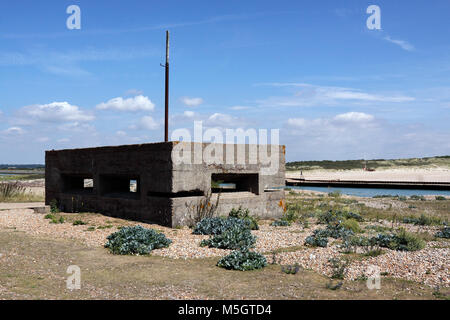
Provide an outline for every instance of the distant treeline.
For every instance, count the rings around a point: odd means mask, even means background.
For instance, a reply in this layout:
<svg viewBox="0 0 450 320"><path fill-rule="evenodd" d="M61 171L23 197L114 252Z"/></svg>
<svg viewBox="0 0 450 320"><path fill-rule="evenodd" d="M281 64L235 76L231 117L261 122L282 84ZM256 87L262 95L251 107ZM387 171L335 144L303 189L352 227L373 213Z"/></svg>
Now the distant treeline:
<svg viewBox="0 0 450 320"><path fill-rule="evenodd" d="M362 169L367 162L367 168L377 169L378 168L410 167L433 166L431 165L450 167L450 156L437 156L435 157L414 158L404 159L382 159L366 160L362 159L356 160L330 161L332 160L312 161L298 161L286 163L286 170L309 170L320 169L341 170Z"/></svg>
<svg viewBox="0 0 450 320"><path fill-rule="evenodd" d="M38 169L44 169L45 167L45 165L39 164L0 164L0 169L4 170L9 169L31 170Z"/></svg>

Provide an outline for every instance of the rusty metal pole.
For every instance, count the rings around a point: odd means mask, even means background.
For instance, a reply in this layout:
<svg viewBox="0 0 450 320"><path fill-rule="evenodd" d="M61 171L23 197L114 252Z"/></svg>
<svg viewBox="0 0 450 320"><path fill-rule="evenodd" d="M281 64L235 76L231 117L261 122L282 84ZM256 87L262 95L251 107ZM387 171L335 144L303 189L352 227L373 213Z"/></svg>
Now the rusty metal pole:
<svg viewBox="0 0 450 320"><path fill-rule="evenodd" d="M169 128L168 130L169 124L168 125L169 117L169 31L166 31L166 54L165 75L165 142L169 142Z"/></svg>

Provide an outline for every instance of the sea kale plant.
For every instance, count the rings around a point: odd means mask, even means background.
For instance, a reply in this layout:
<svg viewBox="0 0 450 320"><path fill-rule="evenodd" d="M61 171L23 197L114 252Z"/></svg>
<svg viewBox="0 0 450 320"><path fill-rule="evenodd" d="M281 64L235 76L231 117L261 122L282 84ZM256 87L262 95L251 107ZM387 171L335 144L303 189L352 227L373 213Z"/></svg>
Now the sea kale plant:
<svg viewBox="0 0 450 320"><path fill-rule="evenodd" d="M243 209L241 206L237 209L233 208L229 213L229 217L232 217L244 220L249 221L251 230L259 230L259 228L258 223L256 218L251 216L250 215L249 209Z"/></svg>
<svg viewBox="0 0 450 320"><path fill-rule="evenodd" d="M168 247L172 242L170 239L166 238L164 234L152 229L147 229L140 226L132 226L130 227L124 227L107 237L108 242L104 245L114 254L127 255L148 255L153 250Z"/></svg>
<svg viewBox="0 0 450 320"><path fill-rule="evenodd" d="M196 224L193 231L193 234L202 235L218 235L233 227L237 227L241 229L250 229L251 225L250 221L237 218L233 217L224 218L220 217L214 217L212 218L205 218Z"/></svg>
<svg viewBox="0 0 450 320"><path fill-rule="evenodd" d="M439 238L444 238L449 239L450 237L450 227L444 227L444 228L436 233L435 236Z"/></svg>
<svg viewBox="0 0 450 320"><path fill-rule="evenodd" d="M256 242L256 237L252 235L250 229L244 229L237 225L236 225L220 234L215 235L207 240L203 240L200 245L223 249L231 249L235 250L240 249L245 249L253 247Z"/></svg>
<svg viewBox="0 0 450 320"><path fill-rule="evenodd" d="M265 257L261 254L257 252L249 251L247 248L242 250L237 250L230 253L229 255L225 256L218 261L217 266L227 269L232 270L248 271L263 268L267 266L267 261Z"/></svg>
<svg viewBox="0 0 450 320"><path fill-rule="evenodd" d="M276 220L270 224L271 226L280 227L290 226L290 222L286 220L278 219L280 220Z"/></svg>

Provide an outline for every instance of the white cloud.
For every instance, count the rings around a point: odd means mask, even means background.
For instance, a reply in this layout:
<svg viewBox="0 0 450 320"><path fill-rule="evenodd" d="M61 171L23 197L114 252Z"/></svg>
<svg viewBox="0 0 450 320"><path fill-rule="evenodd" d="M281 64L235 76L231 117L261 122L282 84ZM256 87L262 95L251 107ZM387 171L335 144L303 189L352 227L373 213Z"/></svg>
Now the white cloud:
<svg viewBox="0 0 450 320"><path fill-rule="evenodd" d="M291 160L318 160L331 159L336 160L411 157L449 154L450 146L450 136L448 132L443 132L420 124L414 125L403 125L375 117L369 114L354 112L350 112L333 116L316 118L291 118L287 120L287 124L282 133L281 139L286 146Z"/></svg>
<svg viewBox="0 0 450 320"><path fill-rule="evenodd" d="M24 131L21 127L11 127L3 131L4 134L11 135L21 135L25 133L25 129Z"/></svg>
<svg viewBox="0 0 450 320"><path fill-rule="evenodd" d="M184 111L183 115L188 118L193 118L195 115L196 114L192 111Z"/></svg>
<svg viewBox="0 0 450 320"><path fill-rule="evenodd" d="M383 38L383 39L394 44L395 44L399 46L403 49L407 51L413 51L415 50L414 46L409 43L409 42L402 40L397 40L393 39L389 36L387 36Z"/></svg>
<svg viewBox="0 0 450 320"><path fill-rule="evenodd" d="M218 113L214 113L209 117L207 122L208 122L209 125L213 125L224 126L233 124L234 121L232 116L226 114Z"/></svg>
<svg viewBox="0 0 450 320"><path fill-rule="evenodd" d="M116 132L117 137L118 136L122 136L122 137L127 135L128 134L124 131L120 130Z"/></svg>
<svg viewBox="0 0 450 320"><path fill-rule="evenodd" d="M320 86L302 83L271 83L267 84L262 84L277 87L287 87L302 88L292 96L270 97L264 100L259 100L258 103L262 106L274 106L278 107L295 106L299 107L322 106L357 105L357 104L378 103L401 103L414 101L416 98L403 95L396 95L376 94L364 92L360 90L352 88L335 87L327 86Z"/></svg>
<svg viewBox="0 0 450 320"><path fill-rule="evenodd" d="M349 113L340 114L334 117L335 120L347 121L356 122L365 122L374 120L374 116L369 114L358 112L347 112Z"/></svg>
<svg viewBox="0 0 450 320"><path fill-rule="evenodd" d="M362 128L376 127L378 123L374 116L369 114L358 112L350 112L346 113L340 114L330 118L318 118L314 119L296 118L289 118L286 123L291 127L301 129L306 129L314 131L323 131L323 129L331 129L329 130L337 129L340 131L349 129Z"/></svg>
<svg viewBox="0 0 450 320"><path fill-rule="evenodd" d="M159 124L150 116L145 116L141 118L138 125L139 128L147 130L154 130L158 128L159 126Z"/></svg>
<svg viewBox="0 0 450 320"><path fill-rule="evenodd" d="M42 142L40 143L44 142L48 142L50 139L47 137L40 137L35 140L38 142Z"/></svg>
<svg viewBox="0 0 450 320"><path fill-rule="evenodd" d="M67 138L60 138L62 139L58 139L57 142L60 143L67 143L71 140Z"/></svg>
<svg viewBox="0 0 450 320"><path fill-rule="evenodd" d="M181 97L180 100L184 105L191 107L197 106L203 103L203 99L201 98L195 98L185 97Z"/></svg>
<svg viewBox="0 0 450 320"><path fill-rule="evenodd" d="M97 109L104 110L113 110L134 112L139 111L154 111L155 106L148 97L143 96L139 95L134 97L125 99L121 97L114 98L106 102L104 102L96 106Z"/></svg>
<svg viewBox="0 0 450 320"><path fill-rule="evenodd" d="M235 111L244 110L250 109L253 107L248 106L244 106L236 105L238 106L233 106L229 108L232 110L237 110Z"/></svg>
<svg viewBox="0 0 450 320"><path fill-rule="evenodd" d="M48 104L27 106L18 111L21 116L33 121L35 120L47 122L64 122L79 121L83 122L90 121L94 120L94 116L83 111L77 106L69 104L68 102L55 102Z"/></svg>

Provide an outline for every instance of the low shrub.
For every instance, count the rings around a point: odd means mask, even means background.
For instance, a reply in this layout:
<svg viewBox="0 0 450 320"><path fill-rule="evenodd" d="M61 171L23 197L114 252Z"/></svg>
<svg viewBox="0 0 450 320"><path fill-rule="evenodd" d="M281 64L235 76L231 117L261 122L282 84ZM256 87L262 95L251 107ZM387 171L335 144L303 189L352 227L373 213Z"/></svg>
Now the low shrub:
<svg viewBox="0 0 450 320"><path fill-rule="evenodd" d="M328 242L328 238L326 237L314 235L311 235L306 238L304 243L307 245L315 247L327 247Z"/></svg>
<svg viewBox="0 0 450 320"><path fill-rule="evenodd" d="M297 274L300 269L300 267L298 263L297 263L293 265L289 265L283 266L281 268L282 272L286 274Z"/></svg>
<svg viewBox="0 0 450 320"><path fill-rule="evenodd" d="M243 209L241 206L237 209L232 209L229 214L229 217L232 217L244 220L249 221L251 230L259 230L259 228L258 223L256 218L251 216L250 215L249 209Z"/></svg>
<svg viewBox="0 0 450 320"><path fill-rule="evenodd" d="M60 212L57 200L55 199L54 199L50 201L50 212L53 213L58 213Z"/></svg>
<svg viewBox="0 0 450 320"><path fill-rule="evenodd" d="M350 230L355 233L361 233L362 231L362 230L357 220L350 218L352 219L347 219L343 221L340 225L344 228L348 230Z"/></svg>
<svg viewBox="0 0 450 320"><path fill-rule="evenodd" d="M444 238L449 239L450 237L450 227L444 227L444 228L436 233L435 236L439 238Z"/></svg>
<svg viewBox="0 0 450 320"><path fill-rule="evenodd" d="M276 220L270 224L271 226L280 227L290 226L290 222L285 220L279 219L280 220Z"/></svg>
<svg viewBox="0 0 450 320"><path fill-rule="evenodd" d="M446 200L446 197L442 196L435 196L435 200L440 200L438 201Z"/></svg>
<svg viewBox="0 0 450 320"><path fill-rule="evenodd" d="M235 226L219 234L214 236L209 239L202 241L200 245L205 246L223 249L234 249L232 250L241 249L245 249L253 247L256 242L256 237L252 235L250 229L243 229L239 226Z"/></svg>
<svg viewBox="0 0 450 320"><path fill-rule="evenodd" d="M345 260L343 260L336 258L332 258L328 260L328 262L332 269L332 272L331 279L339 279L343 280L345 278L345 274L347 270L348 264L349 266L349 261L344 259Z"/></svg>
<svg viewBox="0 0 450 320"><path fill-rule="evenodd" d="M330 224L324 229L316 229L311 236L308 236L305 240L305 245L315 246L322 247L326 247L328 243L328 236L337 239L346 239L349 237L353 236L354 232L344 227L341 224L337 223L335 224Z"/></svg>
<svg viewBox="0 0 450 320"><path fill-rule="evenodd" d="M147 229L140 226L133 226L131 227L123 227L118 231L109 235L105 247L109 249L113 254L128 255L126 254L145 255L149 254L153 250L168 247L172 242L170 239L166 238L164 234L160 233L153 229Z"/></svg>
<svg viewBox="0 0 450 320"><path fill-rule="evenodd" d="M347 219L353 219L359 222L360 222L364 221L363 217L360 214L346 211L336 211L330 210L327 212L320 212L317 217L319 225L320 224L329 224L335 222L341 221Z"/></svg>
<svg viewBox="0 0 450 320"><path fill-rule="evenodd" d="M54 219L57 217L53 214L48 214L44 216L44 219Z"/></svg>
<svg viewBox="0 0 450 320"><path fill-rule="evenodd" d="M64 217L60 216L59 217L55 216L52 216L50 223L55 224L61 224L65 222L65 221Z"/></svg>
<svg viewBox="0 0 450 320"><path fill-rule="evenodd" d="M74 226L79 225L86 225L87 223L81 220L77 220L73 222L73 224Z"/></svg>
<svg viewBox="0 0 450 320"><path fill-rule="evenodd" d="M328 195L329 197L333 197L337 198L341 196L342 194L340 190L335 190L337 191L329 192Z"/></svg>
<svg viewBox="0 0 450 320"><path fill-rule="evenodd" d="M284 213L282 218L280 219L283 220L284 220L290 223L294 222L299 219L298 214L293 208L290 208Z"/></svg>
<svg viewBox="0 0 450 320"><path fill-rule="evenodd" d="M233 217L224 218L220 217L215 217L211 218L205 218L198 222L193 230L193 234L202 235L217 235L222 233L229 229L234 227L238 227L242 229L250 229L251 227L249 221Z"/></svg>
<svg viewBox="0 0 450 320"><path fill-rule="evenodd" d="M415 251L423 249L425 246L425 241L421 239L417 236L411 233L409 233L402 229L395 235L393 240L390 245L391 249L393 249L401 251Z"/></svg>
<svg viewBox="0 0 450 320"><path fill-rule="evenodd" d="M438 218L426 216L425 214L421 214L421 216L417 218L418 217L406 217L403 219L403 223L413 224L416 225L427 226L435 224L441 224L441 220Z"/></svg>
<svg viewBox="0 0 450 320"><path fill-rule="evenodd" d="M370 240L375 243L381 247L385 247L393 250L402 251L417 251L423 249L425 246L425 241L413 234L405 231L406 230L402 229L396 234L379 234L375 237Z"/></svg>
<svg viewBox="0 0 450 320"><path fill-rule="evenodd" d="M412 200L417 200L424 201L426 200L424 196L415 195L411 195L410 198Z"/></svg>
<svg viewBox="0 0 450 320"><path fill-rule="evenodd" d="M267 266L267 260L262 254L244 249L246 250L239 250L231 252L229 255L223 257L218 261L217 266L230 270L235 270L246 271L258 269L261 269Z"/></svg>

